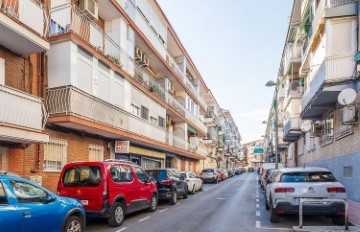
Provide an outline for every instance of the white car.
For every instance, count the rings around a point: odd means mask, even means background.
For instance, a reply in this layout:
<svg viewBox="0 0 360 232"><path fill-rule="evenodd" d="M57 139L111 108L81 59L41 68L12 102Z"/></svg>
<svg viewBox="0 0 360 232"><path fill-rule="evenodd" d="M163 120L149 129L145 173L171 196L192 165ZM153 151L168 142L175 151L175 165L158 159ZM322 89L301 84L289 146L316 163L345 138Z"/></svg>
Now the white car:
<svg viewBox="0 0 360 232"><path fill-rule="evenodd" d="M202 180L195 175L192 171L187 171L189 172L181 172L181 176L183 176L185 181L187 182L188 188L188 192L192 194L195 194L196 191L202 191L203 189L203 180Z"/></svg>
<svg viewBox="0 0 360 232"><path fill-rule="evenodd" d="M338 199L345 200L347 199L346 190L342 184L338 182L331 172L328 169L315 167L308 167L304 168L290 168L280 169L268 180L268 184L266 187L266 198L265 202L267 210L270 210L270 222L279 222L280 215L289 214L299 214L299 207L300 199L316 200L329 199ZM344 204L339 202L315 202L311 204L303 204L303 214L312 215L320 215L332 217L333 223L339 225L344 224L345 220L344 214L345 210Z"/></svg>

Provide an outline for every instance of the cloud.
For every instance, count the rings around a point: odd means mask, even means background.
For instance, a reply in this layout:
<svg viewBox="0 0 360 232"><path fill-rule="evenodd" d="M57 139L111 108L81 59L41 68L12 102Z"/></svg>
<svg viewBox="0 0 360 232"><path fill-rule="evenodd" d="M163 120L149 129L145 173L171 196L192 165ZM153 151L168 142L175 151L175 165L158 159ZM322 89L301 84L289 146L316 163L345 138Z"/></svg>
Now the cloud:
<svg viewBox="0 0 360 232"><path fill-rule="evenodd" d="M269 110L268 109L265 109L261 110L256 110L242 113L238 113L233 116L235 119L236 120L242 120L255 121L260 120L267 119L269 112Z"/></svg>

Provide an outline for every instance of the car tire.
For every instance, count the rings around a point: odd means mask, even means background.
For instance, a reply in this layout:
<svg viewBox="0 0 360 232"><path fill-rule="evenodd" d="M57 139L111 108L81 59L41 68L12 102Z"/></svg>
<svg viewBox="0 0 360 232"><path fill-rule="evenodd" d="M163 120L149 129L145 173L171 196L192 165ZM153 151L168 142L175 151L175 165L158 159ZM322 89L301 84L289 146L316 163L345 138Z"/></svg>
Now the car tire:
<svg viewBox="0 0 360 232"><path fill-rule="evenodd" d="M216 184L219 182L217 177L214 181L215 185Z"/></svg>
<svg viewBox="0 0 360 232"><path fill-rule="evenodd" d="M188 188L186 185L185 190L185 191L183 195L183 199L187 199L188 197Z"/></svg>
<svg viewBox="0 0 360 232"><path fill-rule="evenodd" d="M177 191L175 190L173 190L170 202L171 205L175 205L177 202Z"/></svg>
<svg viewBox="0 0 360 232"><path fill-rule="evenodd" d="M276 213L274 208L273 207L272 201L270 201L270 207L269 205L270 209L270 222L273 223L278 223L280 219L279 215L277 214Z"/></svg>
<svg viewBox="0 0 360 232"><path fill-rule="evenodd" d="M203 183L202 183L200 188L199 191L203 191Z"/></svg>
<svg viewBox="0 0 360 232"><path fill-rule="evenodd" d="M191 193L193 196L196 192L195 186L194 184L191 192Z"/></svg>
<svg viewBox="0 0 360 232"><path fill-rule="evenodd" d="M332 223L335 225L344 225L345 223L345 216L343 215L339 216L333 216L332 219Z"/></svg>
<svg viewBox="0 0 360 232"><path fill-rule="evenodd" d="M266 210L270 210L270 207L267 201L266 196L264 197L265 207Z"/></svg>
<svg viewBox="0 0 360 232"><path fill-rule="evenodd" d="M158 203L157 197L154 193L151 198L150 205L150 207L148 209L149 212L153 212L156 211Z"/></svg>
<svg viewBox="0 0 360 232"><path fill-rule="evenodd" d="M118 227L123 223L125 215L124 205L119 202L115 202L113 206L110 213L110 217L107 220L109 225L113 227Z"/></svg>
<svg viewBox="0 0 360 232"><path fill-rule="evenodd" d="M79 232L83 231L84 226L82 220L77 216L71 216L66 220L65 225L63 231L64 232L71 232L69 231Z"/></svg>

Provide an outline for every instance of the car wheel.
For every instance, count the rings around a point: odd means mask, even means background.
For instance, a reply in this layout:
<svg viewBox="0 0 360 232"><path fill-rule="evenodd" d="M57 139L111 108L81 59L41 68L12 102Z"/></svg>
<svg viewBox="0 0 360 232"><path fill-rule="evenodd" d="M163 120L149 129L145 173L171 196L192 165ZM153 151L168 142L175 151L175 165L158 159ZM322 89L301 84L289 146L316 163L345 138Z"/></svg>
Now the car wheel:
<svg viewBox="0 0 360 232"><path fill-rule="evenodd" d="M217 177L214 181L215 185L216 184L218 183L218 179Z"/></svg>
<svg viewBox="0 0 360 232"><path fill-rule="evenodd" d="M266 210L270 210L270 207L267 201L266 196L264 197L265 207Z"/></svg>
<svg viewBox="0 0 360 232"><path fill-rule="evenodd" d="M272 201L270 201L270 222L274 223L278 223L279 221L279 215L277 214L276 213L274 208L273 207Z"/></svg>
<svg viewBox="0 0 360 232"><path fill-rule="evenodd" d="M148 210L149 212L153 212L156 211L158 202L157 199L157 197L154 193L151 198L150 206Z"/></svg>
<svg viewBox="0 0 360 232"><path fill-rule="evenodd" d="M120 226L123 222L125 214L124 210L124 206L121 203L117 202L113 205L110 215L110 218L108 218L108 224L113 227L117 227Z"/></svg>
<svg viewBox="0 0 360 232"><path fill-rule="evenodd" d="M183 199L187 199L188 197L188 188L186 185L185 189L185 193L183 195Z"/></svg>
<svg viewBox="0 0 360 232"><path fill-rule="evenodd" d="M203 183L202 183L200 188L199 191L203 191Z"/></svg>
<svg viewBox="0 0 360 232"><path fill-rule="evenodd" d="M335 225L344 225L345 223L345 216L343 215L341 216L333 216L332 219L332 223Z"/></svg>
<svg viewBox="0 0 360 232"><path fill-rule="evenodd" d="M170 203L171 205L175 205L177 202L177 191L175 190L173 190L172 197Z"/></svg>
<svg viewBox="0 0 360 232"><path fill-rule="evenodd" d="M192 195L193 193L193 196L196 192L195 186L194 184L191 192Z"/></svg>
<svg viewBox="0 0 360 232"><path fill-rule="evenodd" d="M65 224L64 230L62 231L67 232L81 232L83 227L82 222L79 217L75 216L72 216L68 218Z"/></svg>

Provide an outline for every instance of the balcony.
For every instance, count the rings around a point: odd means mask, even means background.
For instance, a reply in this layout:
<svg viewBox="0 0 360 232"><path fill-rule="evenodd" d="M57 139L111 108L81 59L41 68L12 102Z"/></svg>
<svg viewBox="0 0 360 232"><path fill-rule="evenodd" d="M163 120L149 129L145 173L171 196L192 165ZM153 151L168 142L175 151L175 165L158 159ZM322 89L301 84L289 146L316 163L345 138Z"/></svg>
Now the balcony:
<svg viewBox="0 0 360 232"><path fill-rule="evenodd" d="M310 85L303 95L301 105L302 112L301 113L301 117L304 119L312 119L316 120L321 119L321 117L325 112L334 107L337 101L338 94L344 89L347 88L352 87L352 83L348 83L353 79L353 74L355 66L355 62L353 58L354 54L349 55L336 57L326 58L319 68L317 72L314 72L314 77L309 79L311 80Z"/></svg>
<svg viewBox="0 0 360 232"><path fill-rule="evenodd" d="M84 92L72 86L64 86L64 87L48 89L47 106L50 117L73 116L85 119L92 123L85 125L80 125L74 120L61 121L57 123L64 127L75 128L93 134L97 134L106 137L114 138L116 136L105 130L101 130L93 126L92 122L104 125L108 127L138 134L138 135L147 137L162 143L166 143L166 133L165 128L160 127L148 121L127 112L121 108L110 104L98 98Z"/></svg>
<svg viewBox="0 0 360 232"><path fill-rule="evenodd" d="M302 122L300 118L299 117L297 118L290 118L286 124L283 130L283 141L288 142L290 142L297 141L299 137L303 134L300 127Z"/></svg>
<svg viewBox="0 0 360 232"><path fill-rule="evenodd" d="M50 46L49 42L46 40L49 30L49 18L48 9L40 1L34 0L4 0L0 2L0 44L18 54L25 55L42 52L49 50Z"/></svg>
<svg viewBox="0 0 360 232"><path fill-rule="evenodd" d="M25 144L34 143L43 143L48 142L50 136L43 134L43 132L47 118L47 113L45 110L42 100L39 98L20 91L6 86L0 85L0 103L1 107L0 116L0 139L6 141Z"/></svg>
<svg viewBox="0 0 360 232"><path fill-rule="evenodd" d="M201 134L206 134L207 128L198 117L188 110L160 84L156 80L156 78L139 65L115 42L97 25L95 23L88 20L74 4L67 4L65 5L51 10L51 29L50 36L55 36L71 32L75 34L95 49L106 56L110 61L123 70L138 82L147 88L164 101L171 106L181 115L190 121L200 130Z"/></svg>

